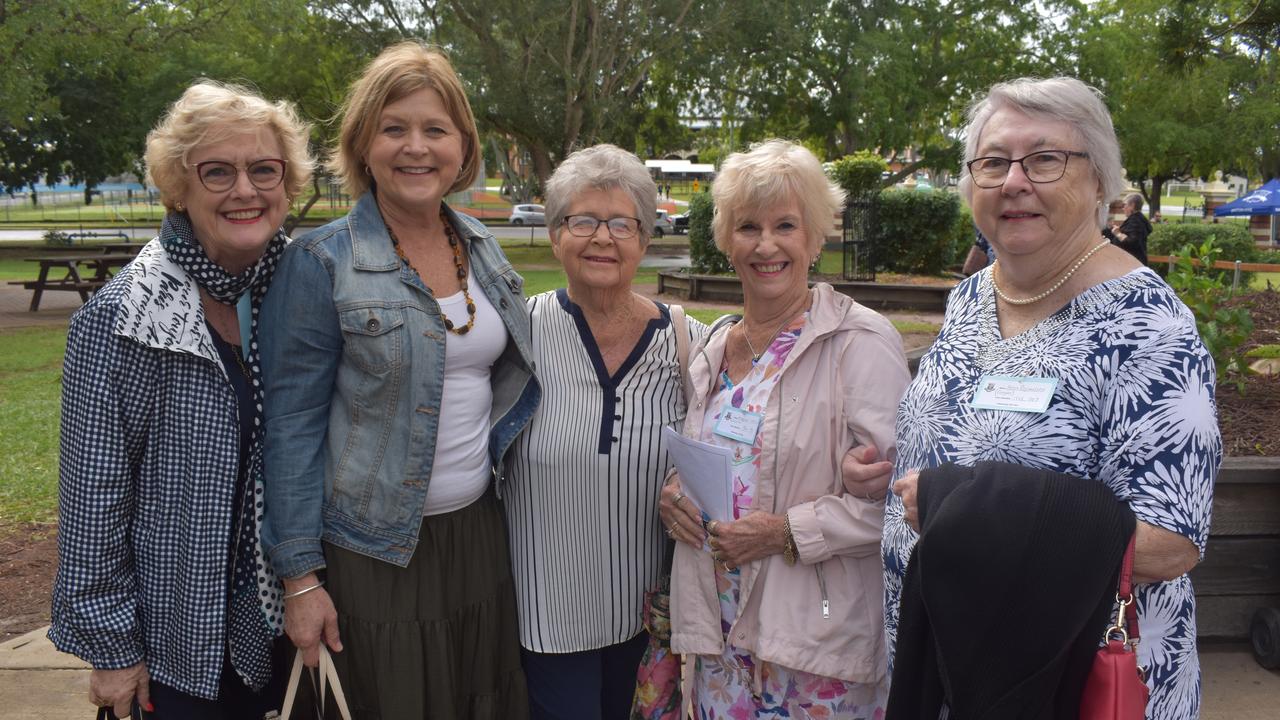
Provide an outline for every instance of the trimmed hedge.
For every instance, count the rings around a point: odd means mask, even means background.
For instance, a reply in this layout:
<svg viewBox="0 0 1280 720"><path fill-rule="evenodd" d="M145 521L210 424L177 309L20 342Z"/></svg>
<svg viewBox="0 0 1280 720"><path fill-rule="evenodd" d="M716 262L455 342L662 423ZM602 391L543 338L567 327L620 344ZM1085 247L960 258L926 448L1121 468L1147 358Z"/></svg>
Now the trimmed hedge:
<svg viewBox="0 0 1280 720"><path fill-rule="evenodd" d="M953 263L957 253L956 243L973 243L972 222L967 223L967 230L960 225L961 203L957 194L941 191L885 190L879 195L878 228L873 240L876 263L879 269L901 273L937 275Z"/></svg>
<svg viewBox="0 0 1280 720"><path fill-rule="evenodd" d="M688 232L692 272L700 274L727 274L732 272L728 258L715 246L712 225L714 204L709 192L703 191L690 197L688 212L689 223Z"/></svg>
<svg viewBox="0 0 1280 720"><path fill-rule="evenodd" d="M1186 243L1199 247L1209 237L1214 237L1214 247L1222 249L1222 254L1220 259L1230 261L1254 262L1258 255L1258 250L1252 237L1245 225L1234 223L1204 224L1161 224L1153 225L1153 230L1148 239L1148 253L1152 255L1175 255Z"/></svg>

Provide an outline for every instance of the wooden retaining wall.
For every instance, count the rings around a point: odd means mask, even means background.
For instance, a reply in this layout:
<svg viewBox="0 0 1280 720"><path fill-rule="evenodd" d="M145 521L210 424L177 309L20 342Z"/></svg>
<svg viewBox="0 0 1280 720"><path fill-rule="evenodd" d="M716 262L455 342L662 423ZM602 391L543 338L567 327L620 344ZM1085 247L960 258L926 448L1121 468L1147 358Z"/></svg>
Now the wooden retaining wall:
<svg viewBox="0 0 1280 720"><path fill-rule="evenodd" d="M1198 634L1201 639L1245 640L1249 635L1249 625L1254 612L1261 607L1280 607L1280 457L1225 458L1215 489L1213 515L1210 536L1204 560L1190 573L1196 593Z"/></svg>

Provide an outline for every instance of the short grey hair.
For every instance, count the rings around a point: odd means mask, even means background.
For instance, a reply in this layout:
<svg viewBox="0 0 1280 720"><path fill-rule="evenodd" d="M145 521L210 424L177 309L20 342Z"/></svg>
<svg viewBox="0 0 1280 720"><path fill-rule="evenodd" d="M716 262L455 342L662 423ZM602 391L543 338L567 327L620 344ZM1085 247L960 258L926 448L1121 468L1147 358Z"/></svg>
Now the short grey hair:
<svg viewBox="0 0 1280 720"><path fill-rule="evenodd" d="M1125 185L1120 150L1109 111L1104 104L1099 90L1075 78L1057 77L1046 79L1025 77L993 85L985 96L970 106L965 134L964 162L959 190L967 202L971 202L973 187L966 164L975 158L982 131L992 115L999 109L1013 109L1035 119L1067 123L1075 129L1083 145L1080 149L1089 153L1089 163L1098 181L1102 200L1097 212L1099 228L1106 225L1108 203L1120 193Z"/></svg>
<svg viewBox="0 0 1280 720"><path fill-rule="evenodd" d="M1124 205L1133 205L1135 212L1140 212L1144 205L1144 199L1141 194L1135 193L1131 193L1124 198Z"/></svg>
<svg viewBox="0 0 1280 720"><path fill-rule="evenodd" d="M545 212L548 229L554 233L563 221L572 202L584 191L620 189L631 199L640 225L642 245L647 243L652 235L656 218L657 187L648 170L636 155L611 144L600 144L572 153L560 164L547 182Z"/></svg>

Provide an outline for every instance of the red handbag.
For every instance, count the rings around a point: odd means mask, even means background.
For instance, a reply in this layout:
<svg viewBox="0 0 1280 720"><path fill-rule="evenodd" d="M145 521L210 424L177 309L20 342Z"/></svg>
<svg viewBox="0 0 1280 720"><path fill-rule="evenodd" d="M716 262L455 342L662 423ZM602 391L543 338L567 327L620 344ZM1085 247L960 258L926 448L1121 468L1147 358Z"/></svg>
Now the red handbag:
<svg viewBox="0 0 1280 720"><path fill-rule="evenodd" d="M1136 647L1140 640L1136 609L1132 592L1132 575L1135 547L1135 539L1131 538L1123 559L1117 596L1119 606L1115 623L1108 628L1104 636L1104 645L1097 652L1081 698L1079 716L1081 720L1143 720L1150 692L1137 662Z"/></svg>

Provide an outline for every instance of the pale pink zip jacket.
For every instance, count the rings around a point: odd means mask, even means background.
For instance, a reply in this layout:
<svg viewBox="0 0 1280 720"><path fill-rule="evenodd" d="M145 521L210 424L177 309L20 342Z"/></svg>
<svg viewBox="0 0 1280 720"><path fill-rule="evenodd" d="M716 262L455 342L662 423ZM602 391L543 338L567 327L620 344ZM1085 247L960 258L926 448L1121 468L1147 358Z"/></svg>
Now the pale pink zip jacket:
<svg viewBox="0 0 1280 720"><path fill-rule="evenodd" d="M884 505L844 493L839 464L847 448L869 443L892 459L896 408L910 380L899 334L886 318L819 282L813 289L809 317L769 398L762 427L762 455L753 508L788 515L800 558L793 567L779 553L742 566L740 611L729 632L733 644L763 660L826 677L861 683L879 682L885 672L880 545ZM678 653L720 655L723 650L720 610L710 553L677 543L672 575L673 650ZM707 399L720 369L728 332L721 329L690 360L690 381L695 394L685 422L684 434L695 437L703 424Z"/></svg>

